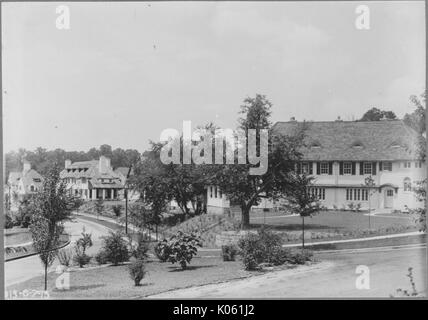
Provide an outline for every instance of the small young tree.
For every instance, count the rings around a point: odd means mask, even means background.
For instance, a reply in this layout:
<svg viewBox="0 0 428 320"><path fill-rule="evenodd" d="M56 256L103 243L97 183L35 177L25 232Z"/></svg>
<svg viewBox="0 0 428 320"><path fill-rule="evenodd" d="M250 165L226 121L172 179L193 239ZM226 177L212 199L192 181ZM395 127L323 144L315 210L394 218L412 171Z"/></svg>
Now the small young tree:
<svg viewBox="0 0 428 320"><path fill-rule="evenodd" d="M103 238L103 245L101 250L106 260L110 262L116 266L125 261L129 261L129 254L127 241L125 240L122 232L118 231L116 232L112 232L107 236Z"/></svg>
<svg viewBox="0 0 428 320"><path fill-rule="evenodd" d="M102 199L100 198L98 198L95 203L95 209L97 216L97 220L100 214L101 216L104 210L104 203Z"/></svg>
<svg viewBox="0 0 428 320"><path fill-rule="evenodd" d="M64 230L63 221L69 218L71 211L75 209L76 205L75 199L67 192L65 184L61 180L59 174L59 168L55 166L51 168L43 182L41 190L37 193L32 201L33 205L33 213L31 217L30 227L30 231L32 235L34 249L39 255L41 261L44 267L44 290L47 290L47 275L48 267L52 265L57 253L57 248L60 241L60 236Z"/></svg>
<svg viewBox="0 0 428 320"><path fill-rule="evenodd" d="M83 228L81 235L83 236L76 241L75 249L75 253L74 260L81 268L85 265L89 263L91 257L86 254L86 250L93 245L92 238L92 234L88 233L85 232L85 228Z"/></svg>
<svg viewBox="0 0 428 320"><path fill-rule="evenodd" d="M320 210L320 204L318 196L314 193L311 192L310 187L312 185L313 177L308 176L304 174L296 174L296 183L294 187L290 190L289 195L287 207L296 212L301 216L302 220L302 249L304 249L305 243L305 217L309 217L316 213Z"/></svg>
<svg viewBox="0 0 428 320"><path fill-rule="evenodd" d="M376 191L376 185L374 179L371 177L373 176L369 176L365 178L365 187L367 188L368 196L369 213L368 216L369 225L369 229L371 229L371 197Z"/></svg>

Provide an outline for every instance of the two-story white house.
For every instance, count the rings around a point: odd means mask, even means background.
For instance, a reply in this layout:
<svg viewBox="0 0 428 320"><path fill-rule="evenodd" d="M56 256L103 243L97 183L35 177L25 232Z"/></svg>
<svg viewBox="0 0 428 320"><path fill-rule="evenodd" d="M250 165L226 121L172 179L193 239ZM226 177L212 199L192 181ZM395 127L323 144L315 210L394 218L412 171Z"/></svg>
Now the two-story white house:
<svg viewBox="0 0 428 320"><path fill-rule="evenodd" d="M111 200L120 199L124 186L124 182L119 174L112 169L110 159L102 155L99 160L83 161L72 163L70 159L65 161L65 169L61 171L60 176L66 183L67 187L74 195L86 200L97 200L95 199Z"/></svg>
<svg viewBox="0 0 428 320"><path fill-rule="evenodd" d="M420 207L424 203L418 202L412 189L415 183L426 178L427 174L426 163L418 159L416 146L419 137L415 131L407 126L400 120L385 120L369 122L346 121L304 122L305 134L304 144L301 148L302 160L297 166L296 170L314 176L314 184L309 191L317 195L322 205L328 208L348 208L351 203L355 205L359 204L362 209L368 209L370 200L370 209L397 210L405 211L406 207L413 208ZM215 186L208 186L207 191L207 207L213 211L230 206L229 202L224 194ZM273 134L280 134L289 135L303 126L302 122L291 121L287 122L277 122L272 129ZM266 201L257 207L271 208L273 204ZM373 186L369 189L365 181L369 176L373 181Z"/></svg>

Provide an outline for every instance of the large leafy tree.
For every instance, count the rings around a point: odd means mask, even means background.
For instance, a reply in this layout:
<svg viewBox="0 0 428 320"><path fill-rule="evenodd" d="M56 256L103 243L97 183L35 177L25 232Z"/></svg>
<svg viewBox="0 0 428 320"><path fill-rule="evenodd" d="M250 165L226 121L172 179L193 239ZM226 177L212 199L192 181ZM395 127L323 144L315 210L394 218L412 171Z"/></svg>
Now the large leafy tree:
<svg viewBox="0 0 428 320"><path fill-rule="evenodd" d="M217 166L214 170L213 178L211 178L212 183L218 185L230 200L231 204L237 205L241 208L242 216L241 225L243 229L250 227L250 213L251 207L258 204L264 198L269 198L275 200L285 197L289 195L289 191L293 189L300 181L296 180L295 169L295 165L301 156L299 149L302 145L303 141L304 127L296 127L295 133L285 136L277 133L274 135L271 130L270 113L270 109L272 105L263 95L256 95L256 98L248 98L244 100L244 104L241 108L242 117L239 119L240 127L245 133L250 129L265 129L269 131L268 148L267 154L268 162L266 173L259 175L251 175L249 169L254 165L248 164L226 164ZM256 139L258 144L264 138L258 134Z"/></svg>
<svg viewBox="0 0 428 320"><path fill-rule="evenodd" d="M411 114L406 113L403 119L404 123L409 126L415 130L420 134L426 133L426 91L421 94L419 99L416 95L411 95L410 100L415 107L415 109Z"/></svg>
<svg viewBox="0 0 428 320"><path fill-rule="evenodd" d="M377 108L373 107L366 112L365 113L359 121L379 121L383 119L393 120L397 118L397 117L394 112L391 111L381 110Z"/></svg>
<svg viewBox="0 0 428 320"><path fill-rule="evenodd" d="M60 243L60 237L63 232L64 228L63 224L65 220L69 219L71 212L77 207L80 202L67 191L65 185L60 178L59 173L59 168L56 166L51 168L44 180L41 190L36 194L32 200L32 209L33 211L30 224L30 231L32 236L34 248L39 255L41 261L44 267L44 290L47 290L47 272L48 268L54 261L58 247Z"/></svg>

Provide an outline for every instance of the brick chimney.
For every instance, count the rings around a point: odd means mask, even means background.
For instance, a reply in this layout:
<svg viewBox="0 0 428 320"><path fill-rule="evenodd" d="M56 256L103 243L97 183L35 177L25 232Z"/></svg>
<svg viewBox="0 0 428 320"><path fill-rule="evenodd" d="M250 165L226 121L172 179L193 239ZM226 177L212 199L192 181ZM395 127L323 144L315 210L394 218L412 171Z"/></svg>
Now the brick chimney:
<svg viewBox="0 0 428 320"><path fill-rule="evenodd" d="M99 172L102 173L107 173L110 169L111 171L111 165L110 158L103 156L101 156L99 160Z"/></svg>
<svg viewBox="0 0 428 320"><path fill-rule="evenodd" d="M72 163L70 159L66 159L65 162L65 169L67 169L71 166L71 162Z"/></svg>
<svg viewBox="0 0 428 320"><path fill-rule="evenodd" d="M295 117L291 117L290 120L290 122L296 122L296 121Z"/></svg>

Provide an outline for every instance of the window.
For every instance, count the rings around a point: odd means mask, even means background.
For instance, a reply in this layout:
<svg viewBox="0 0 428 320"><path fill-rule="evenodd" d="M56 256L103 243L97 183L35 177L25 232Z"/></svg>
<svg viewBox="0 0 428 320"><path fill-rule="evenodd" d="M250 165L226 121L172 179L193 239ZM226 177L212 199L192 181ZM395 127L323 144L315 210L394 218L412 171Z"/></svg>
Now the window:
<svg viewBox="0 0 428 320"><path fill-rule="evenodd" d="M404 164L404 168L411 168L411 162L405 162Z"/></svg>
<svg viewBox="0 0 428 320"><path fill-rule="evenodd" d="M411 191L412 188L411 183L411 179L409 178L405 178L403 184L403 188L405 192L407 192Z"/></svg>
<svg viewBox="0 0 428 320"><path fill-rule="evenodd" d="M368 175L372 174L372 163L368 162L365 162L364 165L363 170L364 168L364 174L370 174Z"/></svg>
<svg viewBox="0 0 428 320"><path fill-rule="evenodd" d="M222 192L219 188L218 193L219 191L219 198L222 198Z"/></svg>
<svg viewBox="0 0 428 320"><path fill-rule="evenodd" d="M210 190L210 198L213 198L213 188L211 185Z"/></svg>
<svg viewBox="0 0 428 320"><path fill-rule="evenodd" d="M81 181L82 183L86 183L86 178L82 178Z"/></svg>
<svg viewBox="0 0 428 320"><path fill-rule="evenodd" d="M393 196L393 190L387 190L387 196Z"/></svg>
<svg viewBox="0 0 428 320"><path fill-rule="evenodd" d="M367 201L368 199L368 193L367 189L352 188L348 188L347 190L346 188L346 200Z"/></svg>
<svg viewBox="0 0 428 320"><path fill-rule="evenodd" d="M421 162L419 161L417 162L415 162L415 168L421 168Z"/></svg>
<svg viewBox="0 0 428 320"><path fill-rule="evenodd" d="M35 191L35 189L33 185L30 186L30 191L33 192Z"/></svg>
<svg viewBox="0 0 428 320"><path fill-rule="evenodd" d="M325 188L310 188L309 190L309 194L313 196L311 197L316 197L320 200L325 200Z"/></svg>
<svg viewBox="0 0 428 320"><path fill-rule="evenodd" d="M217 197L217 187L214 187L215 192L214 193L216 199Z"/></svg>
<svg viewBox="0 0 428 320"><path fill-rule="evenodd" d="M303 164L302 162L301 169L301 173L304 174L309 174L309 163L305 162Z"/></svg>
<svg viewBox="0 0 428 320"><path fill-rule="evenodd" d="M323 174L329 174L329 163L325 162L321 162L320 167L320 173Z"/></svg>
<svg viewBox="0 0 428 320"><path fill-rule="evenodd" d="M385 171L392 171L392 162L383 162L382 165L382 170Z"/></svg>
<svg viewBox="0 0 428 320"><path fill-rule="evenodd" d="M343 165L343 172L344 174L348 174L348 175L352 174L352 163L350 162L344 162Z"/></svg>

